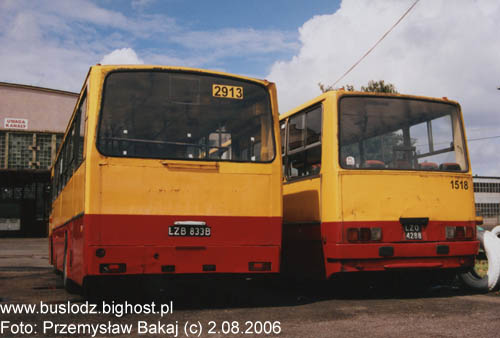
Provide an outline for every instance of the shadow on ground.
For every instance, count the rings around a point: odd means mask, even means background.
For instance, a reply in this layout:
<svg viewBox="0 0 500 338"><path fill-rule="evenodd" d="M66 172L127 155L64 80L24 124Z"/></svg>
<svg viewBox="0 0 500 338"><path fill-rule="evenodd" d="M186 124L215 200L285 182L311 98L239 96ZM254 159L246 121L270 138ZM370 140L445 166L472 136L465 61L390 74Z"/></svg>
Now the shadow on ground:
<svg viewBox="0 0 500 338"><path fill-rule="evenodd" d="M117 278L105 280L101 280L88 299L98 304L105 300L105 302L146 304L154 301L158 304L164 304L173 301L176 308L189 310L200 309L240 308L255 307L278 307L297 306L322 301L336 299L352 300L367 299L403 299L445 297L475 294L461 286L457 279L450 277L440 280L435 280L431 282L420 274L386 273L382 274L368 273L357 273L352 275L345 275L330 281L308 281L283 278L247 279L208 278L194 279L169 279L156 276L151 276L139 278ZM73 301L86 301L82 296L75 293Z"/></svg>

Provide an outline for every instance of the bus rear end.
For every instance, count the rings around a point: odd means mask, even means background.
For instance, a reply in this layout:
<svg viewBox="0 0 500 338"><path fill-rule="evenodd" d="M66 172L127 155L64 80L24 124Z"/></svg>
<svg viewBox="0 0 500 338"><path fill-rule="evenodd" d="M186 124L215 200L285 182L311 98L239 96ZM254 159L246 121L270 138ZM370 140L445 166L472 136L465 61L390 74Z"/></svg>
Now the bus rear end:
<svg viewBox="0 0 500 338"><path fill-rule="evenodd" d="M418 269L447 271L464 269L473 266L479 244L476 238L476 224L473 195L473 187L460 108L458 104L444 99L429 99L397 95L363 94L342 93L334 110L338 108L338 169L331 179L337 182L326 194L331 194L325 201L336 201L336 207L328 208L324 205L322 232L325 239L324 254L327 278L336 272L414 270Z"/></svg>
<svg viewBox="0 0 500 338"><path fill-rule="evenodd" d="M103 81L102 96L96 121L95 140L88 173L87 190L88 211L85 216L86 260L86 276L156 274L262 274L279 272L282 215L280 157L276 150L278 130L275 88L272 83L227 75L186 69L138 67L95 67L95 71Z"/></svg>

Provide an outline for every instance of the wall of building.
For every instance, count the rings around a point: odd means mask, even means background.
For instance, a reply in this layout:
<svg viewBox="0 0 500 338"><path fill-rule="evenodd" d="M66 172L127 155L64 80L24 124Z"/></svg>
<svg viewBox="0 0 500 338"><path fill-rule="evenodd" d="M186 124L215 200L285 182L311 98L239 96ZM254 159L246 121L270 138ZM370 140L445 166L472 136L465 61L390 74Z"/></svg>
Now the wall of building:
<svg viewBox="0 0 500 338"><path fill-rule="evenodd" d="M37 87L5 83L0 82L0 120L2 124L0 129L17 130L26 130L44 132L64 133L79 94L69 92ZM27 129L15 128L6 128L5 123L5 118L23 119L28 120Z"/></svg>
<svg viewBox="0 0 500 338"><path fill-rule="evenodd" d="M485 228L491 228L500 224L500 177L489 177L475 176L473 178L476 209L476 214L479 216L483 216Z"/></svg>
<svg viewBox="0 0 500 338"><path fill-rule="evenodd" d="M78 98L78 94L44 88L0 82L0 236L44 236L47 232L50 202L49 198L50 170L70 118Z"/></svg>

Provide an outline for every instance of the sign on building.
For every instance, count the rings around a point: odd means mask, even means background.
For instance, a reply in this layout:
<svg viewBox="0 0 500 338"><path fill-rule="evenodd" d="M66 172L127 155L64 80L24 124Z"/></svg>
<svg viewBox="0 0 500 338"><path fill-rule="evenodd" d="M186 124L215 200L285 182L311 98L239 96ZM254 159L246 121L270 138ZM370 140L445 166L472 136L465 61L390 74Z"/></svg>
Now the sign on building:
<svg viewBox="0 0 500 338"><path fill-rule="evenodd" d="M0 231L19 231L21 228L21 223L19 218L0 218Z"/></svg>
<svg viewBox="0 0 500 338"><path fill-rule="evenodd" d="M4 119L4 128L7 129L22 129L27 130L28 128L28 119L12 118L8 118L8 117Z"/></svg>

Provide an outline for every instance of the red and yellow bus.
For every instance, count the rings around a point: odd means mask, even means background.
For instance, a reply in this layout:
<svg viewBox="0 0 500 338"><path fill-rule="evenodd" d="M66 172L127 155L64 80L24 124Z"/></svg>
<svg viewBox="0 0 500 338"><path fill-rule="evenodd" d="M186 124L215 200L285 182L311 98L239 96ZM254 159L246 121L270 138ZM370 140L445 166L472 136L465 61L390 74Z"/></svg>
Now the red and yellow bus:
<svg viewBox="0 0 500 338"><path fill-rule="evenodd" d="M471 172L461 111L459 104L449 100L393 94L330 91L280 116L284 173L283 271L303 276L329 278L340 272L379 271L412 271L418 269L433 271L448 271L464 269L473 266L479 244L476 238L476 220Z"/></svg>
<svg viewBox="0 0 500 338"><path fill-rule="evenodd" d="M279 272L282 233L281 154L276 150L279 145L279 127L275 85L269 82L220 72L165 66L96 66L90 69L52 170L53 196L49 235L51 264L64 275L65 285L76 284L90 287L95 277L110 275L177 274L262 274Z"/></svg>

